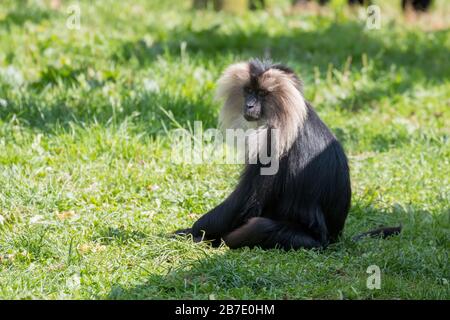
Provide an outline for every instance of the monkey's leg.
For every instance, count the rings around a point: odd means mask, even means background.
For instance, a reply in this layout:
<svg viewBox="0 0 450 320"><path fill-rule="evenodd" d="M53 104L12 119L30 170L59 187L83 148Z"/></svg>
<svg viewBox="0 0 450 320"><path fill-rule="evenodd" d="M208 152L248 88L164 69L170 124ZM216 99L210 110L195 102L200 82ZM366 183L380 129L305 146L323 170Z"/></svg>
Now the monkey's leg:
<svg viewBox="0 0 450 320"><path fill-rule="evenodd" d="M286 222L282 222L260 217L252 218L245 224L239 228L231 232L224 237L224 241L232 249L249 246L250 247L260 246L264 249L268 249L278 247L285 249L285 250L303 248L317 248L325 246L327 244L314 237L301 227L290 224Z"/></svg>
<svg viewBox="0 0 450 320"><path fill-rule="evenodd" d="M194 242L199 242L203 240L210 241L213 247L217 247L221 244L223 236L234 230L236 230L237 226L242 226L249 217L254 217L260 214L260 207L255 207L242 213L243 212L233 212L226 204L222 204L198 219L194 224L192 228L181 229L176 231L175 235L185 236L192 235Z"/></svg>
<svg viewBox="0 0 450 320"><path fill-rule="evenodd" d="M180 229L174 232L175 235L184 236L192 235L193 242L199 242L203 240L212 241L212 245L216 247L220 245L222 236L228 233L231 229L236 214L235 213L226 201L217 207L205 214L197 220L191 228Z"/></svg>
<svg viewBox="0 0 450 320"><path fill-rule="evenodd" d="M201 238L205 240L217 240L219 244L221 237L229 232L236 214L230 205L228 201L226 201L217 207L205 214L197 220L191 228L191 232L194 238Z"/></svg>
<svg viewBox="0 0 450 320"><path fill-rule="evenodd" d="M193 238L196 239L212 240L219 244L220 244L222 237L227 234L238 226L242 225L245 221L243 216L255 216L259 214L260 210L259 206L253 206L256 208L251 210L247 209L250 199L254 193L252 184L250 183L241 181L233 192L219 205L198 219L190 229L181 230L176 234L192 234ZM251 175L248 179L252 179ZM254 213L248 211L254 211Z"/></svg>
<svg viewBox="0 0 450 320"><path fill-rule="evenodd" d="M234 215L232 211L227 211L228 207L225 202L222 204L205 214L197 220L191 228L176 230L175 235L183 236L192 235L193 242L200 242L204 240L211 241L211 245L214 247L220 247L222 235L228 233L232 223L232 219Z"/></svg>
<svg viewBox="0 0 450 320"><path fill-rule="evenodd" d="M222 237L234 229L236 225L240 225L244 222L241 215L243 209L248 201L248 195L251 192L247 190L248 186L238 186L230 195L230 196L219 205L198 219L192 227L191 233L195 237L202 237L206 240L216 240L220 243ZM257 208L255 212L259 212L259 208ZM251 215L253 213L247 213Z"/></svg>
<svg viewBox="0 0 450 320"><path fill-rule="evenodd" d="M180 229L174 232L175 235L184 236L192 235L193 242L199 242L203 240L210 241L213 247L217 247L220 246L222 236L230 232L235 220L236 214L225 202L204 215L197 220L191 228Z"/></svg>

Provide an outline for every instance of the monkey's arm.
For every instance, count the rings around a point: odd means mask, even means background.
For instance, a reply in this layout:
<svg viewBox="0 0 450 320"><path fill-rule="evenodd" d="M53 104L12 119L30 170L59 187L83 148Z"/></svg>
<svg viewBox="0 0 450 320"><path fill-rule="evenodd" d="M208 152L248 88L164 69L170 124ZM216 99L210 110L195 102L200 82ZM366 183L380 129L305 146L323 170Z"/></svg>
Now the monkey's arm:
<svg viewBox="0 0 450 320"><path fill-rule="evenodd" d="M219 205L204 215L195 222L192 228L192 235L195 237L201 237L203 236L207 239L217 239L229 232L244 205L239 188L238 188L226 199Z"/></svg>
<svg viewBox="0 0 450 320"><path fill-rule="evenodd" d="M183 235L192 234L194 241L209 240L217 240L216 242L220 245L221 238L232 230L246 222L250 218L254 216L258 216L261 212L259 201L255 191L257 186L263 184L259 175L259 167L251 165L246 167L236 188L222 203L198 219L191 228L177 231L176 234ZM255 183L255 177L259 178Z"/></svg>
<svg viewBox="0 0 450 320"><path fill-rule="evenodd" d="M220 241L221 237L230 232L232 228L245 222L243 220L247 218L245 212L248 211L249 199L252 192L252 185L241 180L235 190L219 205L198 219L191 228L176 231L176 234L181 235L192 234L194 241L198 242L203 239L208 240L216 240Z"/></svg>
<svg viewBox="0 0 450 320"><path fill-rule="evenodd" d="M181 236L192 235L193 241L195 242L199 242L203 240L213 240L213 246L219 246L221 241L222 236L230 231L234 219L238 214L230 196L229 198L197 220L191 228L181 229L176 231L175 234Z"/></svg>

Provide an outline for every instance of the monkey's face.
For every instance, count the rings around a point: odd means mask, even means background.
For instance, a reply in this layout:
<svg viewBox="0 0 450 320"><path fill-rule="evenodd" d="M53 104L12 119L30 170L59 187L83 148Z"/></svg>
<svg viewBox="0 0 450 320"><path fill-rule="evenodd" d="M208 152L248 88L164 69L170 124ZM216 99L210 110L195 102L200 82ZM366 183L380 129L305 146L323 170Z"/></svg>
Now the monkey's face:
<svg viewBox="0 0 450 320"><path fill-rule="evenodd" d="M288 149L297 135L298 130L302 125L306 115L306 107L301 90L301 82L292 70L287 67L277 64L273 64L267 61L251 60L252 61L233 64L226 69L219 80L217 89L216 96L224 100L219 119L220 126L224 129L255 129L262 130L266 128L279 129L279 152L281 153Z"/></svg>
<svg viewBox="0 0 450 320"><path fill-rule="evenodd" d="M260 120L263 114L264 107L268 93L266 90L254 86L248 85L243 87L243 93L244 97L243 114L244 118L248 121L256 121Z"/></svg>

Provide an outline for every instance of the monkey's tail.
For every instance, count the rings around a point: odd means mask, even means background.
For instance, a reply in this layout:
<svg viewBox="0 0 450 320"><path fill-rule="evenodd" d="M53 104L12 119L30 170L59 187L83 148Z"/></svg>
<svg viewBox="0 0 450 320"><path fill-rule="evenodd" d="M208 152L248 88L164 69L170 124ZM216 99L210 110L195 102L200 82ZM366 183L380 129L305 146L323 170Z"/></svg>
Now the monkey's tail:
<svg viewBox="0 0 450 320"><path fill-rule="evenodd" d="M371 238L379 237L383 238L383 239L393 235L399 235L402 229L402 225L400 225L396 227L383 227L366 232L360 234L352 238L353 241L358 241L366 237L373 237Z"/></svg>

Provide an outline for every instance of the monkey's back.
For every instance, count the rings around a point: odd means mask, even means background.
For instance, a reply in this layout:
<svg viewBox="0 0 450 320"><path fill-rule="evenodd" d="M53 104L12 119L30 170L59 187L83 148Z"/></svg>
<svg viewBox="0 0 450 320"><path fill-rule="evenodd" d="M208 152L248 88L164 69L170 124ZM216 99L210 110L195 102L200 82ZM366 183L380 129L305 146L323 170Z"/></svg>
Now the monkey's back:
<svg viewBox="0 0 450 320"><path fill-rule="evenodd" d="M350 205L351 197L351 189L348 162L342 147L335 137L314 111L311 106L307 104L308 114L295 142L289 151L280 161L279 170L273 177L265 176L266 181L260 183L259 188L263 188L265 202L262 206L262 215L278 220L282 219L299 225L320 236L328 235L326 242L335 242L343 229ZM272 185L268 194L266 185Z"/></svg>

